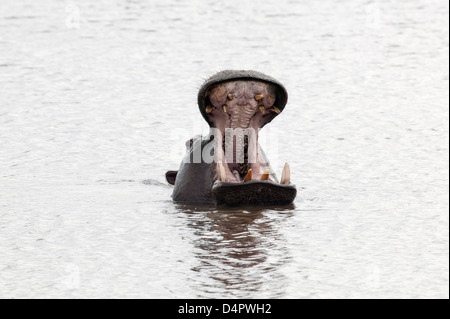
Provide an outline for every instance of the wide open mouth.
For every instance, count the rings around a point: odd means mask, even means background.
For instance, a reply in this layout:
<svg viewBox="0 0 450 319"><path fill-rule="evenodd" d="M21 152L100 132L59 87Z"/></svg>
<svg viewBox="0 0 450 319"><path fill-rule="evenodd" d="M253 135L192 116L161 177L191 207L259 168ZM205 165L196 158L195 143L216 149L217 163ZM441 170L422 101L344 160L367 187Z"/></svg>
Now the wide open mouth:
<svg viewBox="0 0 450 319"><path fill-rule="evenodd" d="M233 70L226 70L216 74L206 81L200 90L198 96L199 109L205 119L214 131L216 174L217 179L213 187L213 193L217 203L231 205L261 204L265 205L276 204L291 204L296 195L296 186L290 183L290 175L289 164L285 164L279 182L274 172L270 171L270 164L259 146L258 137L259 130L282 112L287 102L287 93L283 85L271 77L257 71Z"/></svg>
<svg viewBox="0 0 450 319"><path fill-rule="evenodd" d="M221 144L217 149L216 159L218 176L222 182L247 182L254 179L275 181L276 177L268 168L268 163L259 149L258 136L259 130L282 111L275 105L276 99L276 85L267 82L251 80L232 80L215 84L208 88L205 94L205 111L211 126L216 129L216 136Z"/></svg>
<svg viewBox="0 0 450 319"><path fill-rule="evenodd" d="M267 160L259 147L258 138L259 130L280 113L284 105L279 108L277 104L277 92L280 88L273 83L251 79L236 79L213 84L205 90L204 101L204 112L209 123L215 130L216 137L221 146L216 150L217 176L222 182L235 183L247 182L253 180L278 182L274 172L270 172ZM289 166L285 164L281 179L281 184L290 184Z"/></svg>

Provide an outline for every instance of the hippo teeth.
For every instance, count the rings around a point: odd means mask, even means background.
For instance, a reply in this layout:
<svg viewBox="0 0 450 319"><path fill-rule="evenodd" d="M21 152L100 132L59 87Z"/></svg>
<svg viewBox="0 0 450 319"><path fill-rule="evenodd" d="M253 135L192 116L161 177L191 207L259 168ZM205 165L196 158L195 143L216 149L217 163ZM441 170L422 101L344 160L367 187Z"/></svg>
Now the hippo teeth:
<svg viewBox="0 0 450 319"><path fill-rule="evenodd" d="M268 180L270 172L267 168L262 175L261 174L260 180Z"/></svg>
<svg viewBox="0 0 450 319"><path fill-rule="evenodd" d="M275 106L274 106L270 108L271 111L277 113L275 114L279 114L282 112Z"/></svg>
<svg viewBox="0 0 450 319"><path fill-rule="evenodd" d="M208 105L205 110L207 114L208 113L211 113L214 109L214 108L212 105Z"/></svg>
<svg viewBox="0 0 450 319"><path fill-rule="evenodd" d="M280 184L289 184L290 182L290 168L288 164L289 163L285 163L282 173Z"/></svg>
<svg viewBox="0 0 450 319"><path fill-rule="evenodd" d="M252 178L252 169L249 169L246 176L245 175L244 182L247 182L251 180Z"/></svg>
<svg viewBox="0 0 450 319"><path fill-rule="evenodd" d="M259 106L259 108L258 106L259 110L261 113L262 114L264 115L265 114L265 110L264 106Z"/></svg>
<svg viewBox="0 0 450 319"><path fill-rule="evenodd" d="M257 102L258 101L262 100L264 96L262 94L258 94L254 96L254 98Z"/></svg>
<svg viewBox="0 0 450 319"><path fill-rule="evenodd" d="M226 182L226 174L225 169L222 163L218 163L217 166L217 173L219 178L222 182Z"/></svg>
<svg viewBox="0 0 450 319"><path fill-rule="evenodd" d="M282 173L280 183L285 185L290 184L290 168L288 163L285 163ZM217 174L220 181L225 182L227 181L226 169L222 163L218 163L217 166ZM239 172L235 171L234 172L235 177L236 179L235 183L240 182L238 181L247 182L252 180L252 169L248 169L248 171L244 179L240 179L239 176ZM262 175L261 174L260 180L265 181L269 180L270 174L270 170L266 169Z"/></svg>

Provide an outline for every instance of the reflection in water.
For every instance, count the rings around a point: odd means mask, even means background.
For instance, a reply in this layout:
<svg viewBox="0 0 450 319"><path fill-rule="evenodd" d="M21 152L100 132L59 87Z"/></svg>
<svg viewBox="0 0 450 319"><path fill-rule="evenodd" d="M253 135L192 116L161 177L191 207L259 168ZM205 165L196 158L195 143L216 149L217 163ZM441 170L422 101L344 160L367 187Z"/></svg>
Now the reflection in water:
<svg viewBox="0 0 450 319"><path fill-rule="evenodd" d="M287 279L280 268L290 260L286 242L278 229L280 222L292 216L293 206L282 209L258 209L253 207L241 208L224 208L183 206L178 206L179 211L183 212L187 218L188 227L193 230L194 257L198 260L198 265L192 268L192 281L200 297L264 297L271 298L282 297L284 292L283 288Z"/></svg>

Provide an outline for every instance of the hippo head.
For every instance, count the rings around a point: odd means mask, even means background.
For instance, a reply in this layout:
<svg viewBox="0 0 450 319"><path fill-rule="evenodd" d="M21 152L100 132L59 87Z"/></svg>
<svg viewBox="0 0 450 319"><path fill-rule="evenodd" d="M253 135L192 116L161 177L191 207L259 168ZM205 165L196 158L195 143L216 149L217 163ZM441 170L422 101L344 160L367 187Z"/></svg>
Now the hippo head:
<svg viewBox="0 0 450 319"><path fill-rule="evenodd" d="M273 78L260 72L240 70L227 70L218 73L207 79L198 92L198 104L200 112L210 127L210 135L205 138L190 139L187 144L188 151L178 171L170 171L165 174L168 182L174 185L173 200L181 202L210 203L232 205L276 205L292 203L296 195L295 185L291 184L289 167L286 163L279 182L258 142L258 131L282 112L287 102L287 92L283 85Z"/></svg>

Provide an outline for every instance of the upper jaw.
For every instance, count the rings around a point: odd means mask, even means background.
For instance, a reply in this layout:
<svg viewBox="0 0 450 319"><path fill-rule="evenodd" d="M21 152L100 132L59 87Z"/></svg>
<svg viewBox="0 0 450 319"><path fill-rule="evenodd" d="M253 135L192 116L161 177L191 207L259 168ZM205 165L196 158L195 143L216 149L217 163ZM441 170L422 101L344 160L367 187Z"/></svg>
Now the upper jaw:
<svg viewBox="0 0 450 319"><path fill-rule="evenodd" d="M240 81L256 81L266 83L272 85L272 90L275 96L275 104L278 109L282 112L288 100L288 95L287 91L281 82L270 76L260 72L252 70L224 70L213 75L206 80L200 88L197 97L199 110L204 118L211 127L212 125L210 117L206 111L208 101L207 98L209 90L218 84L227 82ZM275 116L273 113L272 116L266 116L267 120L266 124L272 120Z"/></svg>
<svg viewBox="0 0 450 319"><path fill-rule="evenodd" d="M204 111L211 126L218 128L223 132L225 128L250 128L257 129L261 128L282 111L275 105L276 99L276 87L272 84L260 81L238 80L234 80L213 85L205 92L204 103L205 107Z"/></svg>

